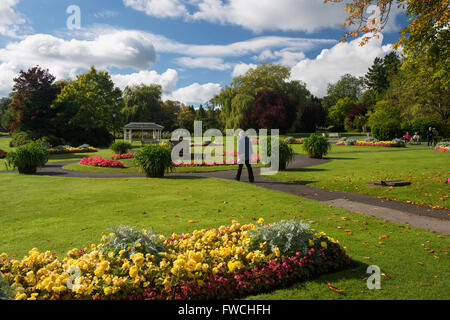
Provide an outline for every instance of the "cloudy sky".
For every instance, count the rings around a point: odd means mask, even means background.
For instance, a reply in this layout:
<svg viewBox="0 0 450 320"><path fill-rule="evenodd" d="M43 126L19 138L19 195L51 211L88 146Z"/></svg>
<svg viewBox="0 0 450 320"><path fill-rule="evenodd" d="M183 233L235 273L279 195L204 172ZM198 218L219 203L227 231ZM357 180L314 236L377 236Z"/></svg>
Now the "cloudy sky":
<svg viewBox="0 0 450 320"><path fill-rule="evenodd" d="M343 4L324 4L322 0L73 0L0 0L0 96L5 96L10 92L13 79L19 71L37 65L46 68L59 79L72 78L87 71L92 65L101 70L108 70L117 86L123 88L128 85L143 83L148 84L157 83L163 85L163 99L174 99L189 104L205 103L222 88L231 82L232 78L263 62L279 63L291 67L291 79L304 81L312 93L320 97L326 93L327 84L337 80L347 72L357 76L364 75L376 56L383 56L390 51L400 29L407 22L402 11L394 10L382 38L360 48L358 40L345 43L338 42L345 30L341 26L345 18ZM76 19L74 6L79 7L80 19Z"/></svg>

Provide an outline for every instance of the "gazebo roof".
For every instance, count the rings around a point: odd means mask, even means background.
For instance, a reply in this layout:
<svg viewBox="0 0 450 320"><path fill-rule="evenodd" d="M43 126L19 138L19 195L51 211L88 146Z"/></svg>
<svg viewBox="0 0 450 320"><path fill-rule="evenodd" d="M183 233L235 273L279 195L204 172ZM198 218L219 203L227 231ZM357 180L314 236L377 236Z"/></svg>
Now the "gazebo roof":
<svg viewBox="0 0 450 320"><path fill-rule="evenodd" d="M146 130L161 130L165 127L152 122L132 122L124 126L125 129L129 129Z"/></svg>

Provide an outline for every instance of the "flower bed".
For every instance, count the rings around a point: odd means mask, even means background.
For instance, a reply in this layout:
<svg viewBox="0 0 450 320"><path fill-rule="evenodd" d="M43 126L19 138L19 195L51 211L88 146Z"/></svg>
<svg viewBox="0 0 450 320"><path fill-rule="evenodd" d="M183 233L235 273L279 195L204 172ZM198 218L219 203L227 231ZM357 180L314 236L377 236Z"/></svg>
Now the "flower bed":
<svg viewBox="0 0 450 320"><path fill-rule="evenodd" d="M105 159L98 156L95 156L91 158L83 158L80 162L80 164L85 165L99 167L119 168L123 168L125 164L121 161L109 159Z"/></svg>
<svg viewBox="0 0 450 320"><path fill-rule="evenodd" d="M232 225L180 235L174 234L168 238L146 231L135 237L137 231L125 229L102 239L102 243L98 245L92 244L90 249L71 249L61 262L50 252L41 253L36 249L32 249L21 261L10 258L4 253L0 255L0 273L11 288L11 298L36 300L37 299L226 299L237 298L278 288L325 273L342 269L351 265L351 260L337 241L323 233L315 233L306 225L300 222L289 221L265 226L261 218L256 225L251 224L241 225L234 220ZM258 233L268 233L274 236L261 243ZM289 232L293 227L298 237L287 242ZM273 245L277 242L281 243L281 248ZM280 227L286 230L280 235ZM131 231L133 236L127 237ZM285 249L288 242L289 250Z"/></svg>
<svg viewBox="0 0 450 320"><path fill-rule="evenodd" d="M444 152L442 153L449 152L450 152L450 148L446 146L439 146L441 147L436 147L434 150L434 151L439 152Z"/></svg>
<svg viewBox="0 0 450 320"><path fill-rule="evenodd" d="M111 157L112 160L130 159L134 158L134 154L129 153L125 153L123 154L115 154L112 156Z"/></svg>
<svg viewBox="0 0 450 320"><path fill-rule="evenodd" d="M286 143L289 144L302 144L305 142L302 140L287 140Z"/></svg>
<svg viewBox="0 0 450 320"><path fill-rule="evenodd" d="M98 152L98 150L92 147L84 148L66 147L68 148L62 149L56 149L52 148L48 149L49 154L62 154L81 153L89 153Z"/></svg>
<svg viewBox="0 0 450 320"><path fill-rule="evenodd" d="M6 157L8 153L1 150L0 151L0 159L2 159Z"/></svg>

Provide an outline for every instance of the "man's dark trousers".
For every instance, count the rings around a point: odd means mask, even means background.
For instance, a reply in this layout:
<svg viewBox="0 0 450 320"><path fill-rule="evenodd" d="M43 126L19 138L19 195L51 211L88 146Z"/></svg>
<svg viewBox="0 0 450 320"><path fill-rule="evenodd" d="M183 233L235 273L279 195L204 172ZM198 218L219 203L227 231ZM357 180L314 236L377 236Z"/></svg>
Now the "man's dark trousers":
<svg viewBox="0 0 450 320"><path fill-rule="evenodd" d="M254 177L252 169L250 162L251 161L246 160L245 163L246 166L248 171L249 180L250 182L254 182ZM236 180L240 180L241 175L244 164L239 164L238 170L236 178Z"/></svg>

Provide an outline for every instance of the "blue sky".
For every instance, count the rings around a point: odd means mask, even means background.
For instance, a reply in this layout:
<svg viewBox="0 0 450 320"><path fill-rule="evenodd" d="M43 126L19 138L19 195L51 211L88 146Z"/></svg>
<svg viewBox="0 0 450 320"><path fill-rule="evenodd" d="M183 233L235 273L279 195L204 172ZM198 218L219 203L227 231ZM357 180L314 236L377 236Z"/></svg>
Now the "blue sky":
<svg viewBox="0 0 450 320"><path fill-rule="evenodd" d="M58 78L74 78L78 74L86 72L92 64L101 70L108 70L117 86L123 88L127 85L157 83L163 85L163 99L179 100L187 104L199 104L207 101L223 87L231 82L232 78L265 61L283 64L291 68L291 79L304 81L312 92L318 96L324 96L328 82L336 82L345 72L360 76L365 73L375 57L384 55L393 49L391 44L397 41L400 26L407 24L403 11L394 9L382 39L373 41L361 48L356 40L346 43L337 43L345 30L340 26L346 17L342 5L323 4L323 0L85 0L1 0L0 5L0 96L6 95L11 89L13 77L21 70L37 64L48 69ZM68 30L66 21L71 15L66 12L70 5L77 5L81 11L80 29Z"/></svg>

